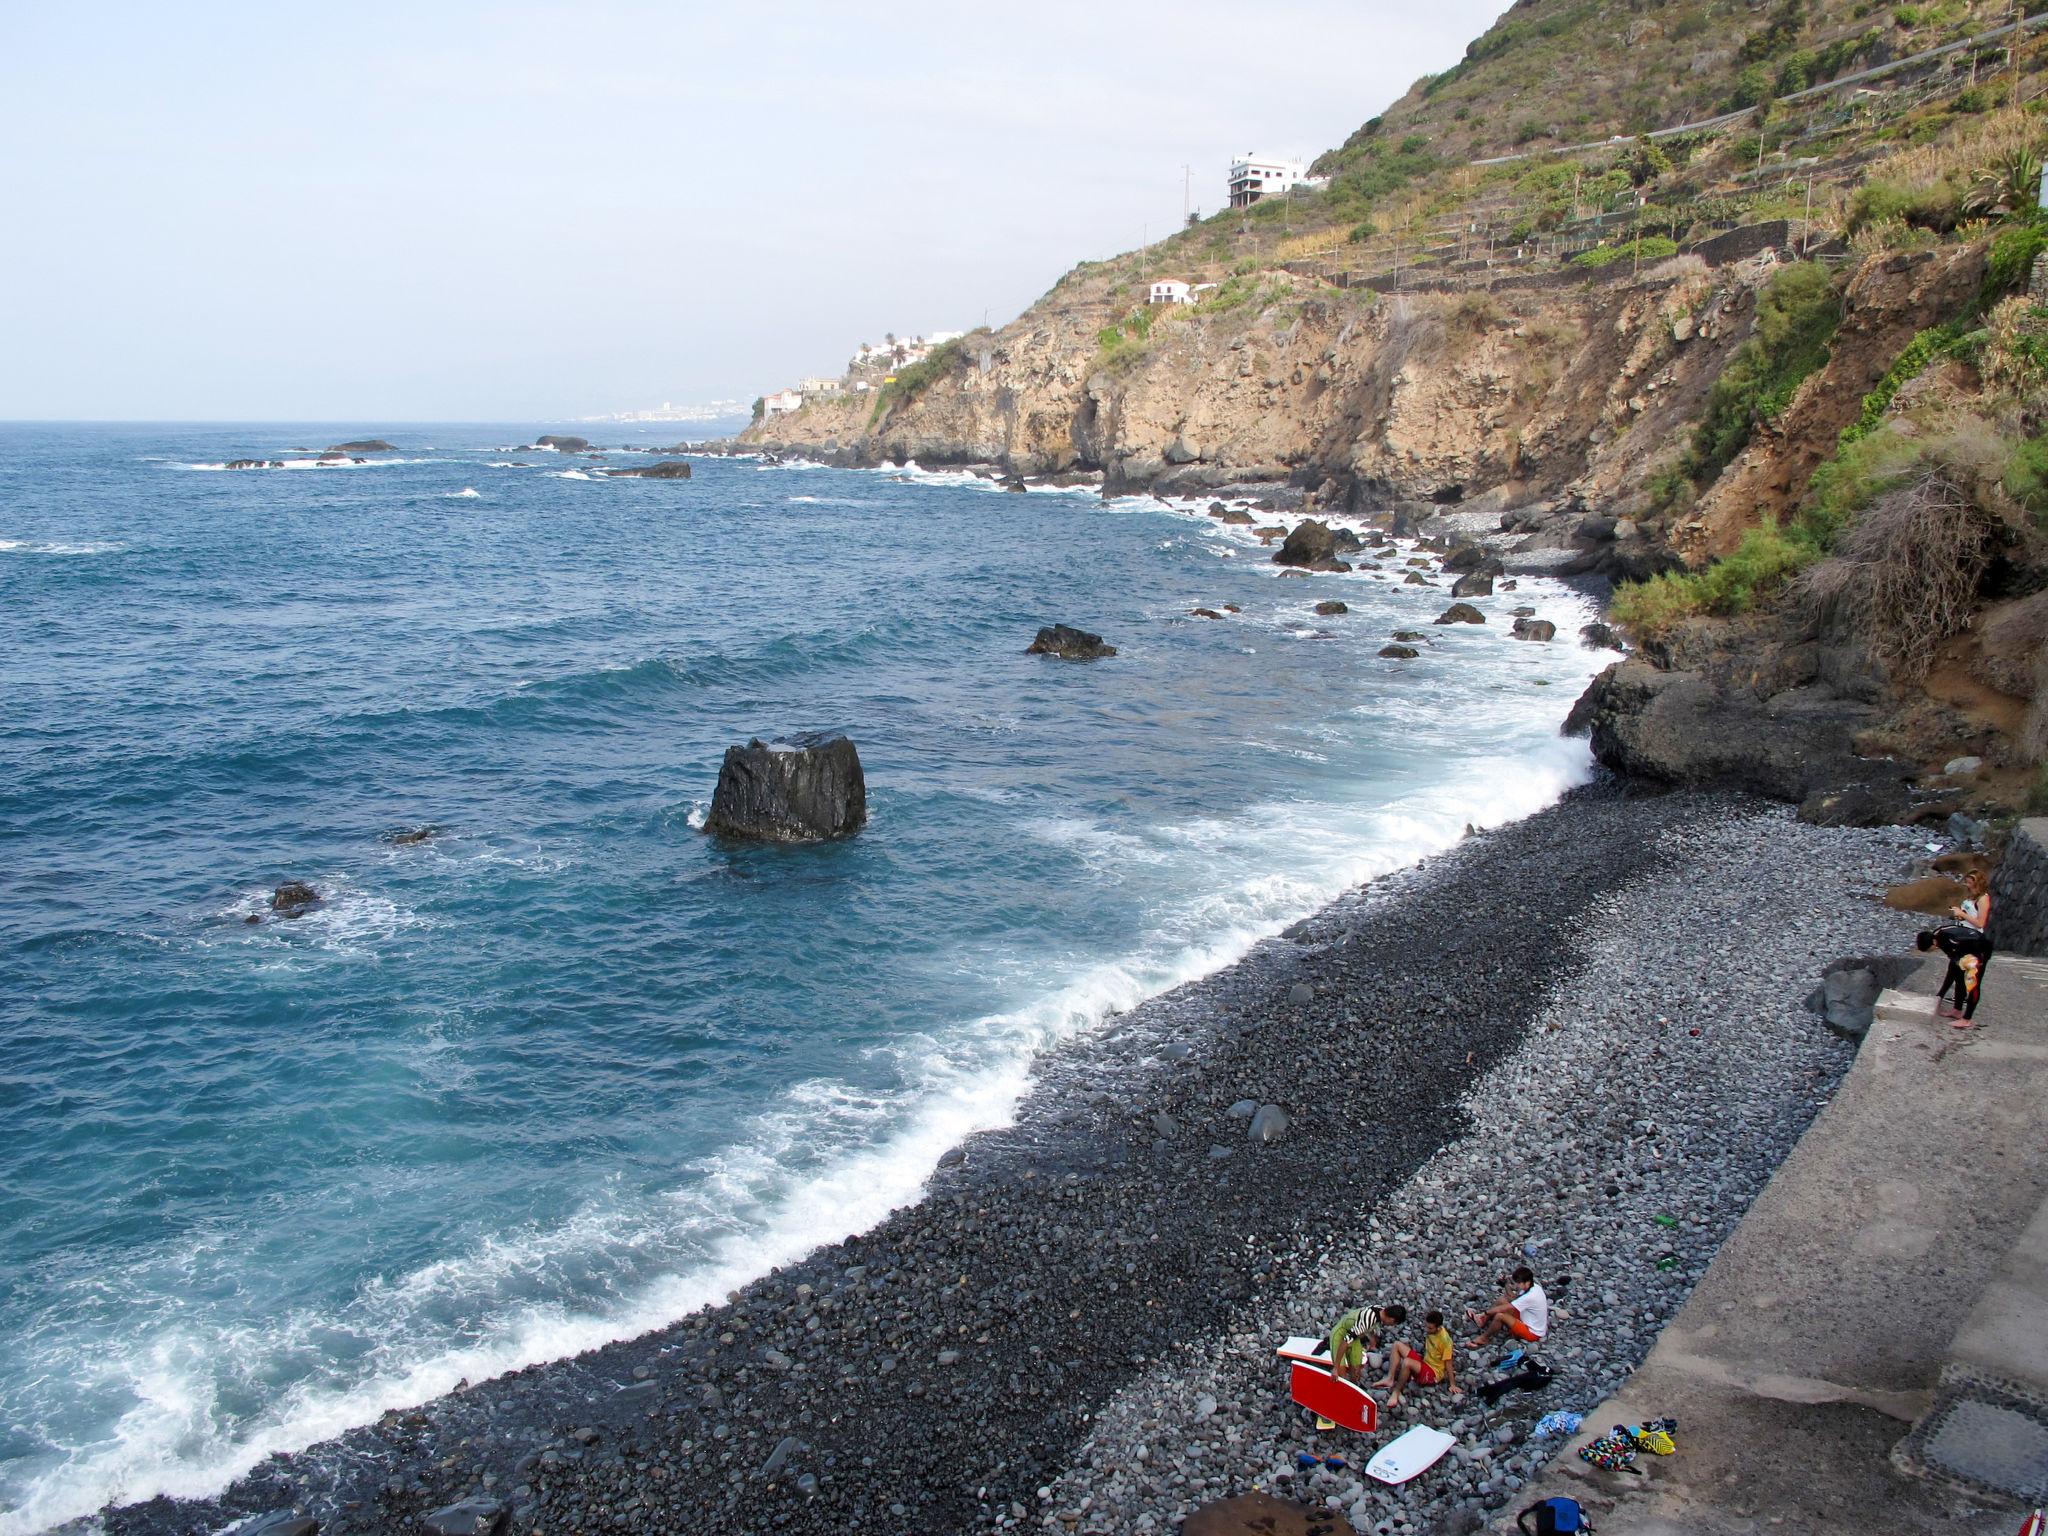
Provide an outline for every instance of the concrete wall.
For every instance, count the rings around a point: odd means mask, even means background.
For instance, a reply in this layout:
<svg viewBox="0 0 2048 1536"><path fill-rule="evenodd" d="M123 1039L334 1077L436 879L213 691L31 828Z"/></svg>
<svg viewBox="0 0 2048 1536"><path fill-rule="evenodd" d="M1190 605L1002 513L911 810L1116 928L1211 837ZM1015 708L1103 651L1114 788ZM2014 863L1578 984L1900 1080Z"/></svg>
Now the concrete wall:
<svg viewBox="0 0 2048 1536"><path fill-rule="evenodd" d="M2048 818L2031 818L2019 824L1992 879L1993 919L1990 932L1995 948L2001 952L2048 957Z"/></svg>

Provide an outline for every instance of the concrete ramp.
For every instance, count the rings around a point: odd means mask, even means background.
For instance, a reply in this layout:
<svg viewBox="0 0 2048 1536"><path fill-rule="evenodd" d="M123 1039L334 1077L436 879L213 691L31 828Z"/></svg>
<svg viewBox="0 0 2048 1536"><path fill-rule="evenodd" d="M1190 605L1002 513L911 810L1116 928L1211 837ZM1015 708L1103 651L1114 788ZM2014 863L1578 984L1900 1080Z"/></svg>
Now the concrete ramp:
<svg viewBox="0 0 2048 1536"><path fill-rule="evenodd" d="M1715 1258L1692 1296L1622 1392L1586 1416L1585 1433L1527 1493L1567 1492L1586 1504L1603 1536L1881 1530L1898 1535L2013 1531L2015 1506L2048 1499L2048 1031L2048 962L1998 955L1988 968L1974 1030L1956 1030L1933 1013L1940 966L1928 963L1878 999L1874 1022L1844 1083ZM1670 1414L1680 1419L1677 1456L1640 1458L1641 1477L1599 1472L1576 1459L1577 1445L1612 1426Z"/></svg>

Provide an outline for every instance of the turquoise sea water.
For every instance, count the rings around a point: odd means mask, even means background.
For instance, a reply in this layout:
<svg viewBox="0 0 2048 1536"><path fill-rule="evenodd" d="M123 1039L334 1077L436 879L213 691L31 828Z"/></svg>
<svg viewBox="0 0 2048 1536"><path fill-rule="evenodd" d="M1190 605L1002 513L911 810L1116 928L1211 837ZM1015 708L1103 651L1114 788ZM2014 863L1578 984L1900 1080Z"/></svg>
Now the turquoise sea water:
<svg viewBox="0 0 2048 1536"><path fill-rule="evenodd" d="M35 1531L113 1499L209 1492L255 1461L471 1379L657 1326L913 1197L936 1156L971 1128L1002 1123L1042 1046L1234 956L1353 883L1547 802L1589 768L1555 725L1603 657L1568 642L1588 613L1561 587L1529 580L1410 664L1376 657L1393 627L1427 624L1447 599L1388 574L1281 579L1257 542L1187 509L1078 491L1010 495L969 477L700 460L690 483L603 480L590 462L513 450L534 426L386 431L401 451L357 467L221 471L230 457L297 459L362 427L0 427L0 1341L0 1536ZM727 743L827 727L847 730L867 765L872 826L853 842L802 850L722 847L697 830ZM1101 631L1123 654L1089 666L1022 655L1036 626L1058 619ZM245 923L280 879L309 879L328 900L301 921ZM1509 640L1506 612L1525 601L1559 623L1554 647ZM441 830L417 847L387 837L424 824Z"/></svg>

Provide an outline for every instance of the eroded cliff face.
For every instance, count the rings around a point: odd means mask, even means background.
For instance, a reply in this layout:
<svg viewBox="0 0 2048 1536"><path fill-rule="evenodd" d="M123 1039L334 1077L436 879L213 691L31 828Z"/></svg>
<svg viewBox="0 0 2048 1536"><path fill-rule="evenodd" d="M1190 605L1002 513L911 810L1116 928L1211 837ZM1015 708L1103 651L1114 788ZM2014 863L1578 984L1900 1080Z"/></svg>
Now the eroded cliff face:
<svg viewBox="0 0 2048 1536"><path fill-rule="evenodd" d="M1683 258L1641 277L1565 280L1550 286L1426 294L1344 292L1278 272L1255 276L1255 296L1226 308L1161 308L1144 339L1105 346L1100 334L1131 311L1099 295L1059 291L993 336L973 336L948 368L909 399L853 394L755 425L742 438L747 445L847 462L981 463L1024 476L1100 470L1111 487L1187 490L1261 482L1294 484L1325 504L1361 508L1412 502L1477 501L1502 508L1551 500L1629 518L1640 514L1643 474L1675 451L1729 353L1746 335L1769 266L1752 262L1711 272Z"/></svg>

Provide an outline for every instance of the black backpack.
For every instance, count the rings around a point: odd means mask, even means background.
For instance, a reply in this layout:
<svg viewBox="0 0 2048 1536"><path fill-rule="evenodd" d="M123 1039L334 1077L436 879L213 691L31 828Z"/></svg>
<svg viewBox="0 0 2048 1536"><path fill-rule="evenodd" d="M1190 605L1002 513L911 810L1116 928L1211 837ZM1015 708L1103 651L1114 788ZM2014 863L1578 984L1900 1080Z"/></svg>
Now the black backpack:
<svg viewBox="0 0 2048 1536"><path fill-rule="evenodd" d="M1585 1520L1581 1507L1576 1500L1566 1497L1551 1497L1539 1501L1520 1512L1517 1517L1517 1528L1527 1536L1574 1536L1581 1532L1591 1532L1594 1528ZM1531 1514L1536 1518L1533 1530L1528 1523Z"/></svg>

